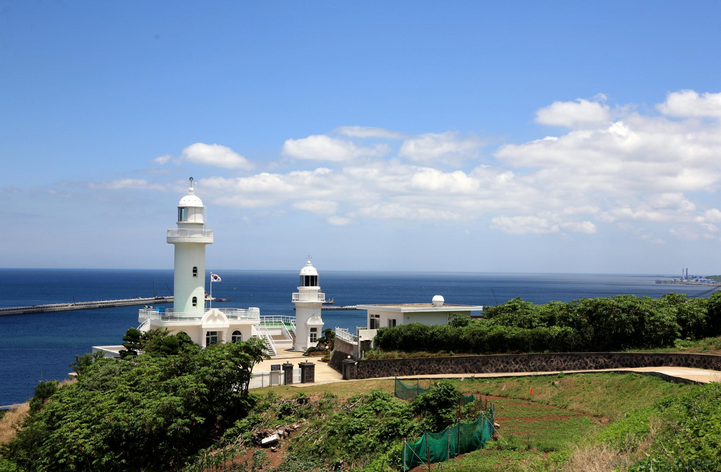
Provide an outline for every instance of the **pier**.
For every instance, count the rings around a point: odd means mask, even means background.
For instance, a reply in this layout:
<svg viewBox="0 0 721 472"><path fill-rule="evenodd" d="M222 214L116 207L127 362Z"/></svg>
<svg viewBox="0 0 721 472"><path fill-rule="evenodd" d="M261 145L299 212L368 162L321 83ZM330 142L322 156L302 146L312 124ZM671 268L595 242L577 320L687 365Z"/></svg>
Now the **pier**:
<svg viewBox="0 0 721 472"><path fill-rule="evenodd" d="M20 307L16 307L0 308L0 316L22 315L42 313L71 311L92 309L122 307L128 306L160 304L173 302L174 296L164 297L139 298L97 301L67 303L35 305Z"/></svg>

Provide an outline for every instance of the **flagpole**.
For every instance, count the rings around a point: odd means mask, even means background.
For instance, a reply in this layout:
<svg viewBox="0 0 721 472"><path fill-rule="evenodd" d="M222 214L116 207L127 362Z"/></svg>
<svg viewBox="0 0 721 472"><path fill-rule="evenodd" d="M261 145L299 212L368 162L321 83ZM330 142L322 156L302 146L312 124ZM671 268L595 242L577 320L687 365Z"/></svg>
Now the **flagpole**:
<svg viewBox="0 0 721 472"><path fill-rule="evenodd" d="M213 308L212 307L212 292L213 274L211 270L210 275L210 292L209 305L209 309Z"/></svg>

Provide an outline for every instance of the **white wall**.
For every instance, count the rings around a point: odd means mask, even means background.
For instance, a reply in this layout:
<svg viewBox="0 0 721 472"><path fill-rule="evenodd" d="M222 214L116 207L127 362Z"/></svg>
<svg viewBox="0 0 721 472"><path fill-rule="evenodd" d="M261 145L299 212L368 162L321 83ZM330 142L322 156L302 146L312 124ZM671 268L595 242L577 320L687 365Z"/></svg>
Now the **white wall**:
<svg viewBox="0 0 721 472"><path fill-rule="evenodd" d="M371 315L379 315L380 322L379 327L382 328L388 327L388 319L396 319L396 327L403 324L420 323L426 325L434 325L447 324L451 313L462 313L471 314L467 312L456 310L445 312L434 312L404 313L393 311L385 311L381 309L376 309L367 311L367 327L370 328Z"/></svg>
<svg viewBox="0 0 721 472"><path fill-rule="evenodd" d="M204 315L205 288L205 244L197 244L175 243L174 282L174 311L188 313L196 313L200 316ZM192 277L192 271L193 267L197 267L198 271L198 277ZM192 297L197 297L198 302L196 307L192 307Z"/></svg>

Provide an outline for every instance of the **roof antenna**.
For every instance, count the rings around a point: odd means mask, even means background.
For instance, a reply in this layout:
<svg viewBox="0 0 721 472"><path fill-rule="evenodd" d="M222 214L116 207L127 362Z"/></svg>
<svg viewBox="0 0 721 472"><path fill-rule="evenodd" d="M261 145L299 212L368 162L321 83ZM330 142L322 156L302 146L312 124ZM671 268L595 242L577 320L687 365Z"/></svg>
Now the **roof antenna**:
<svg viewBox="0 0 721 472"><path fill-rule="evenodd" d="M493 288L491 288L493 296L494 296L495 301L496 305L498 305L498 301L496 297L495 292Z"/></svg>

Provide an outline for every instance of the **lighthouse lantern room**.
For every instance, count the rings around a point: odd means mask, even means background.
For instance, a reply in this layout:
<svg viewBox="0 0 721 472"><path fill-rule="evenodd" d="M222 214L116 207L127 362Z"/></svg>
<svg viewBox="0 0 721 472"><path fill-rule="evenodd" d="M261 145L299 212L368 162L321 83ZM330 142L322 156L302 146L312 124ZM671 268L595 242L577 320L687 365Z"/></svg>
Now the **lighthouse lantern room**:
<svg viewBox="0 0 721 472"><path fill-rule="evenodd" d="M295 305L296 321L296 336L294 348L295 351L305 351L317 342L321 335L324 324L321 317L321 309L322 305L325 301L325 294L321 292L318 283L318 273L309 259L306 264L300 271L300 285L297 293L293 293L292 301Z"/></svg>

